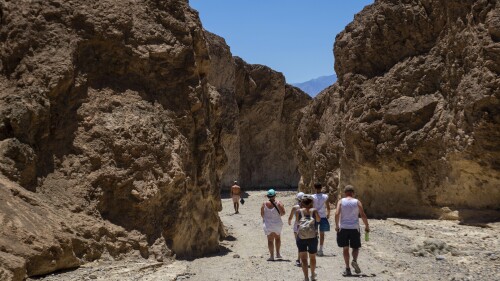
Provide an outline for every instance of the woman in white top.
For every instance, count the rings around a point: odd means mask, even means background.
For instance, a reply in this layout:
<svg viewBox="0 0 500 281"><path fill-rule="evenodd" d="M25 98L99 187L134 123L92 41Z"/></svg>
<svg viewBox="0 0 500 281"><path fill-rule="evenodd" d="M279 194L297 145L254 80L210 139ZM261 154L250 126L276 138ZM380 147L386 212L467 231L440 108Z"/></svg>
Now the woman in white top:
<svg viewBox="0 0 500 281"><path fill-rule="evenodd" d="M276 258L281 259L280 250L281 242L280 237L283 225L281 217L285 214L285 209L283 205L280 201L275 200L276 194L275 189L271 189L267 192L267 196L269 199L269 201L263 203L261 209L261 215L263 219L263 228L268 241L268 246L270 254L268 261L274 261L274 248L276 248Z"/></svg>

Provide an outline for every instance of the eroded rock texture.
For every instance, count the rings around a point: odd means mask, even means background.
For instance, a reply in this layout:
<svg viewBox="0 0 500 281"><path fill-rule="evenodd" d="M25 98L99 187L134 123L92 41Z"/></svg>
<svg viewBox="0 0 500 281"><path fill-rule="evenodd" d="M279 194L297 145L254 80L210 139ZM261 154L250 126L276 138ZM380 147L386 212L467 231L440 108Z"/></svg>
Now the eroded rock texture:
<svg viewBox="0 0 500 281"><path fill-rule="evenodd" d="M247 63L240 58L232 56L228 47L223 39L207 32L211 61L211 70L208 76L209 83L214 86L217 93L213 94L222 106L220 128L214 133L220 140L227 158L227 165L219 171L223 187L230 187L233 181L237 179L244 188L297 187L300 177L298 170L298 160L296 155L297 129L301 116L301 109L309 103L310 97L299 89L286 84L284 76L280 73L262 65L252 65Z"/></svg>
<svg viewBox="0 0 500 281"><path fill-rule="evenodd" d="M337 36L334 48L336 71L340 81L324 93L307 108L300 130L302 181L305 185L317 180L329 183L333 193L338 180L342 187L349 183L355 186L369 213L374 216L397 215L436 215L437 207L449 207L453 209L497 209L500 205L500 67L500 4L497 0L471 1L448 1L426 0L415 1L381 0L366 8ZM317 172L302 172L314 167Z"/></svg>
<svg viewBox="0 0 500 281"><path fill-rule="evenodd" d="M0 280L15 280L69 268L106 256L117 258L133 254L160 260L175 253L179 257L196 257L219 250L219 238L226 234L217 214L221 207L220 188L240 179L243 186L294 186L298 182L297 161L293 148L300 112L310 99L306 94L285 84L284 76L264 66L248 65L240 59L234 59L222 38L204 31L196 12L190 9L186 0L157 1L153 0L98 1L36 0L5 1L0 1L0 190Z"/></svg>
<svg viewBox="0 0 500 281"><path fill-rule="evenodd" d="M0 180L0 280L17 279L73 267L106 254L116 257L131 252L159 259L171 250L180 257L193 257L218 250L218 240L223 231L217 213L221 209L216 169L225 164L221 145L216 143L212 132L219 124L218 101L211 98L206 76L210 70L207 45L197 13L191 10L186 0L155 1L151 0L117 1L20 0L16 1L0 1L0 171L3 175Z"/></svg>

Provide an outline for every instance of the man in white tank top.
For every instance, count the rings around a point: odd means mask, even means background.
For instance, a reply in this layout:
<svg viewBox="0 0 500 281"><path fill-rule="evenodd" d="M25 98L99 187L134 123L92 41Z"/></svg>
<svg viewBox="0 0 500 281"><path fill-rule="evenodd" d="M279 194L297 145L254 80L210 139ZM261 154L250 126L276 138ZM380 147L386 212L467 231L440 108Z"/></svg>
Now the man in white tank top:
<svg viewBox="0 0 500 281"><path fill-rule="evenodd" d="M353 258L351 264L355 270L356 273L360 273L361 271L358 265L357 260L361 243L359 220L360 215L364 223L366 232L370 231L367 218L361 202L353 197L354 195L354 187L348 184L344 189L345 194L345 198L343 198L338 202L335 214L335 219L337 235L337 242L338 246L343 248L343 255L346 267L344 275L352 275L349 263L350 258L349 251L349 247L353 248L352 253Z"/></svg>

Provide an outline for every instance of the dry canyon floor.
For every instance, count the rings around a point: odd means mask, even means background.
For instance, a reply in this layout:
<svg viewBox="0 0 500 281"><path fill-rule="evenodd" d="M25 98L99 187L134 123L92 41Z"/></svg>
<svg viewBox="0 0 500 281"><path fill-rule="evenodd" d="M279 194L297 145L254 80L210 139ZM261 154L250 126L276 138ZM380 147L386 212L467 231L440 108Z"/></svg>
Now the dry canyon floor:
<svg viewBox="0 0 500 281"><path fill-rule="evenodd" d="M500 222L476 226L461 225L456 221L416 220L389 218L384 220L370 220L372 230L369 242L364 242L360 254L359 263L365 280L500 280ZM33 280L51 281L56 280L139 280L152 281L175 280L198 281L239 280L303 280L301 269L294 266L297 253L292 231L286 222L288 213L283 217L285 224L282 235L282 250L283 260L271 262L267 261L268 256L267 243L261 226L260 207L265 198L265 191L249 191L247 195L245 204L240 207L240 214L234 214L231 199L227 198L222 199L223 209L220 215L230 235L221 245L221 250L219 254L190 261L175 261L169 265L146 260L130 258L122 261L101 260L84 265L76 270L47 276ZM326 237L325 248L325 256L317 258L318 270L318 280L342 280L343 263L341 251L336 245L334 232L329 232ZM288 212L293 204L295 192L285 191L278 193L278 199L284 203ZM333 214L329 221L334 226Z"/></svg>

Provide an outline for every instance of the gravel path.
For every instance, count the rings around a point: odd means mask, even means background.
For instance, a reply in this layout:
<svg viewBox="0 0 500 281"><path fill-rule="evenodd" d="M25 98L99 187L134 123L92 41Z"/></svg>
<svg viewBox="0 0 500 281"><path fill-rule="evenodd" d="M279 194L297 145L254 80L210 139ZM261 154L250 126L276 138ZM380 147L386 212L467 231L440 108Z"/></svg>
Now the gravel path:
<svg viewBox="0 0 500 281"><path fill-rule="evenodd" d="M456 280L500 280L500 223L491 223L480 227L461 225L456 221L420 220L398 219L391 218L384 220L370 220L371 231L370 242L364 242L360 253L359 262L363 274L376 276L363 277L366 280ZM259 206L266 200L264 191L250 191L245 204L240 209L240 214L234 214L231 199L222 199L223 209L220 215L230 235L223 243L220 254L191 261L176 261L170 264L163 264L138 258L114 262L107 260L87 264L76 270L37 279L46 281L61 280L134 280L157 281L184 280L188 281L275 280L303 280L301 269L294 266L296 255L296 248L292 231L285 221L294 202L295 192L278 192L278 197L285 205L287 213L284 218L285 225L282 235L282 254L285 260L270 262L266 261L268 254L266 238L263 232ZM325 248L326 256L317 258L318 270L318 280L342 280L343 262L341 251L336 245L335 232L329 232L326 237ZM330 223L334 225L332 216Z"/></svg>
<svg viewBox="0 0 500 281"><path fill-rule="evenodd" d="M223 241L222 245L226 248L222 255L194 260L188 264L189 281L243 280L304 280L301 268L294 266L297 255L297 250L291 226L286 223L290 210L294 203L295 192L279 192L277 199L284 203L287 213L283 218L285 224L282 235L282 250L283 261L267 262L269 256L266 237L262 229L262 220L260 216L260 205L266 200L264 191L250 192L245 204L240 209L240 214L235 214L229 198L223 200L223 210L220 215L231 236L229 240ZM335 232L330 232L326 234L324 257L317 257L317 270L318 280L332 280L343 279L341 273L344 269L343 259L335 240ZM359 263L363 273L376 274L376 278L367 278L373 280L387 280L387 274L381 273L384 269L383 264L367 254L366 248L373 242L368 242L360 252ZM331 222L334 226L332 215Z"/></svg>

